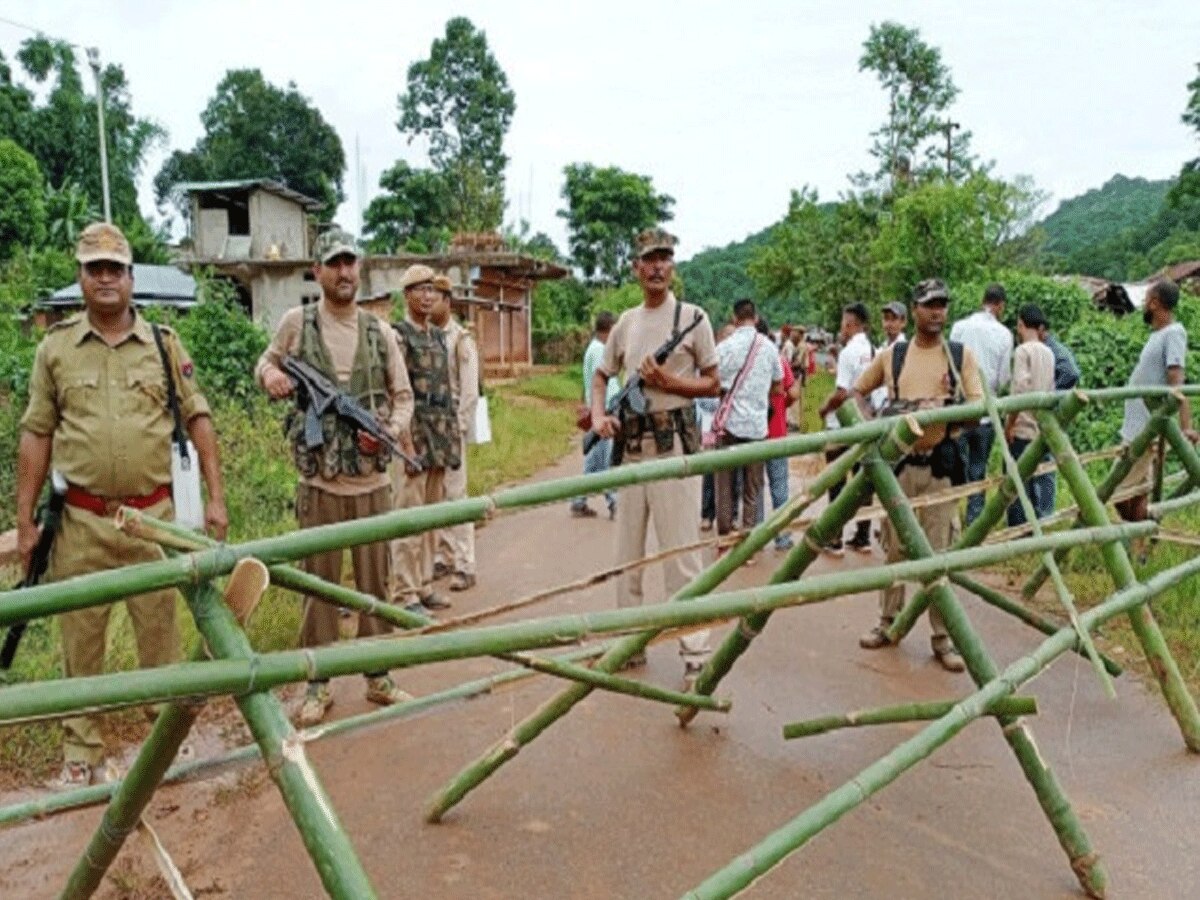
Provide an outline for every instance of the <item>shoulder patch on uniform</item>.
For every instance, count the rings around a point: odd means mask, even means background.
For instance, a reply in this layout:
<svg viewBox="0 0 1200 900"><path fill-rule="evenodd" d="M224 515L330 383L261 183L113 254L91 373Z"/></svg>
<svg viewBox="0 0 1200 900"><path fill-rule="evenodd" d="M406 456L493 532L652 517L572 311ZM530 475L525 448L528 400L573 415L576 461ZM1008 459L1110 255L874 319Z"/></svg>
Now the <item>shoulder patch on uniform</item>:
<svg viewBox="0 0 1200 900"><path fill-rule="evenodd" d="M191 378L194 374L194 366L191 360L186 360L180 367L181 375L185 378Z"/></svg>
<svg viewBox="0 0 1200 900"><path fill-rule="evenodd" d="M79 323L82 319L82 313L77 313L50 325L47 330L49 332L59 331L73 326Z"/></svg>

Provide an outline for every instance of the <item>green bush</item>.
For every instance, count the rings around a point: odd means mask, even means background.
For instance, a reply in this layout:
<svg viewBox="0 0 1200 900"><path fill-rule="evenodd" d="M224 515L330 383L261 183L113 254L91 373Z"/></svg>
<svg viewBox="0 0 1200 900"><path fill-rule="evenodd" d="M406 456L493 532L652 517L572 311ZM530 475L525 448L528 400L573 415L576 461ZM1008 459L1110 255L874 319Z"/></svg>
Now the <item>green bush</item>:
<svg viewBox="0 0 1200 900"><path fill-rule="evenodd" d="M253 380L253 368L269 341L268 334L245 314L227 283L217 279L201 278L197 285L204 299L185 315L176 317L174 325L195 363L199 382L210 401L235 401L249 408L262 393Z"/></svg>
<svg viewBox="0 0 1200 900"><path fill-rule="evenodd" d="M1052 330L1060 335L1092 310L1091 298L1085 290L1073 282L1060 280L1019 270L1007 269L990 273L988 278L951 285L952 303L948 314L952 322L979 310L985 288L994 281L1004 286L1008 298L1004 324L1014 328L1019 309L1026 304L1037 304L1045 314L1051 325Z"/></svg>

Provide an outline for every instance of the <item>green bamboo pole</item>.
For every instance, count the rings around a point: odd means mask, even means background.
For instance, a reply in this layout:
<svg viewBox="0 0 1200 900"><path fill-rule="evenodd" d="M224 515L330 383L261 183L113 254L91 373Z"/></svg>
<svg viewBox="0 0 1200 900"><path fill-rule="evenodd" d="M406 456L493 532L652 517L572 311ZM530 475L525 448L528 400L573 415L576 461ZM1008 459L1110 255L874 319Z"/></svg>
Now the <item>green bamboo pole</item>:
<svg viewBox="0 0 1200 900"><path fill-rule="evenodd" d="M958 549L980 545L1002 519L1016 495L1016 488L1011 479L1004 479L992 495L987 495L980 515L964 529L953 548ZM922 589L901 610L888 631L889 642L896 645L905 637L929 605L931 595ZM1045 439L1039 434L1024 451L1016 465L1023 479L1028 480L1040 463L1047 450ZM1066 425L1086 406L1087 396L1078 390L1064 394L1056 412L1059 420ZM999 401L997 407L1003 407L1003 401Z"/></svg>
<svg viewBox="0 0 1200 900"><path fill-rule="evenodd" d="M158 715L152 730L129 770L113 794L112 799L86 849L74 867L60 896L64 900L82 900L93 895L98 888L126 838L137 826L147 805L194 723L199 706L182 702L174 702L167 705ZM193 658L203 658L204 651L202 642Z"/></svg>
<svg viewBox="0 0 1200 900"><path fill-rule="evenodd" d="M836 499L825 508L811 524L769 580L768 584L780 584L799 578L820 555L822 548L837 535L866 501L869 494L869 483L865 474L859 471L843 488ZM737 627L728 633L716 651L706 662L692 688L696 694L711 694L766 626L771 613L765 613L744 617ZM846 453L827 467L809 490L810 494L819 487L822 493L828 490L828 485L838 483L851 470L842 465ZM904 452L895 435L895 423L884 441L884 454L891 461L898 460ZM684 728L694 718L695 710L682 707L675 713ZM909 429L919 428L909 416ZM864 451L866 445L860 444L857 449ZM855 458L856 463L862 456L861 452ZM836 479L827 476L839 475Z"/></svg>
<svg viewBox="0 0 1200 900"><path fill-rule="evenodd" d="M1046 551L1041 554L1041 563L1049 571L1056 595L1067 616L1070 623L1077 631L1080 642L1110 699L1116 700L1115 689L1089 633L1082 629L1079 623L1079 615L1074 598L1051 552ZM1024 480L1004 438L1005 428L997 409L995 398L985 379L981 379L988 416L996 435L1000 437L1001 458L1008 478L1008 484L1012 485L1034 537L1039 538L1043 536L1044 530L1026 489Z"/></svg>
<svg viewBox="0 0 1200 900"><path fill-rule="evenodd" d="M426 807L426 820L435 822L494 772L588 695L587 686L577 685L546 701L489 749L460 772L431 797ZM856 447L846 453L814 480L804 493L795 496L674 596L668 602L688 601L711 591L764 546L819 497L848 473L863 452L863 447ZM595 668L604 671L615 671L638 653L643 652L655 632L627 637L598 661Z"/></svg>
<svg viewBox="0 0 1200 900"><path fill-rule="evenodd" d="M1089 839L1052 770L1046 764L1027 727L1011 716L998 716L997 720L1058 839L1082 887L1090 896L1103 898L1107 877ZM935 552L912 509L894 472L878 455L869 453L863 464L910 560L934 557ZM998 670L947 581L942 579L930 586L932 599L956 648L960 652L973 679L981 689L997 678ZM857 416L857 409L850 409L844 415ZM1057 422L1049 412L1044 418Z"/></svg>
<svg viewBox="0 0 1200 900"><path fill-rule="evenodd" d="M524 653L502 654L496 658L549 675L619 694L669 704L690 706L715 712L728 712L732 703L727 699L703 698L643 682L611 675L561 660L546 659ZM381 618L403 629L419 628L437 622L432 617L383 602L373 596L320 578L289 566L280 564L267 568L273 582L321 599L340 604L356 611ZM139 511L123 507L118 514L118 527L136 537L160 543L175 549L194 550L216 545L214 541L175 524L143 515Z"/></svg>
<svg viewBox="0 0 1200 900"><path fill-rule="evenodd" d="M929 580L958 570L1000 563L1046 546L1052 548L1151 535L1158 526L1148 522L1048 534L1041 543L1027 539L944 553L933 559L911 560L865 570L830 573L789 583L752 588L662 604L579 613L445 632L333 644L323 647L258 654L249 659L222 659L101 675L13 685L0 690L0 722L8 724L200 695L249 693L298 682L572 643L600 634L636 631L640 640L645 631L687 627L882 588L902 581ZM609 653L627 643L617 641Z"/></svg>
<svg viewBox="0 0 1200 900"><path fill-rule="evenodd" d="M1070 648L1078 639L1073 629L1067 626L1046 640L1031 653L1013 662L997 677L957 704L951 712L913 736L734 860L684 896L685 900L725 900L746 888L842 816L858 806L942 746L974 720L984 715L992 702L1012 694ZM1114 616L1131 611L1159 594L1200 573L1200 555L1170 570L1165 570L1147 582L1118 592L1080 616L1084 627L1090 631Z"/></svg>
<svg viewBox="0 0 1200 900"><path fill-rule="evenodd" d="M949 714L959 701L925 701L856 711L813 718L783 725L782 731L784 739L788 740L815 736L846 728L923 721L937 720ZM984 714L994 716L1021 716L1038 714L1036 697L1007 697L993 702L987 706Z"/></svg>
<svg viewBox="0 0 1200 900"><path fill-rule="evenodd" d="M390 721L411 718L443 707L453 702L473 699L491 693L498 687L519 681L528 680L541 673L519 667L407 701L341 719L299 732L301 739L306 743L385 724ZM124 779L56 793L0 808L0 828L7 828L32 819L38 819L108 801L123 783ZM162 784L187 782L215 776L231 769L261 760L261 748L252 743L214 756L176 764L166 771ZM603 654L606 644L572 650L553 658L576 663Z"/></svg>
<svg viewBox="0 0 1200 900"><path fill-rule="evenodd" d="M261 690L236 696L235 700L267 763L267 767L285 802L328 894L336 900L374 898L376 894L328 797L278 699L268 691ZM206 582L185 593L197 627L214 657L252 662L254 653L245 634L210 582Z"/></svg>
<svg viewBox="0 0 1200 900"><path fill-rule="evenodd" d="M1200 459L1193 444L1187 438L1184 434L1181 427L1175 417L1165 421L1162 434L1175 453L1187 474L1188 478L1188 484L1200 484ZM1161 475L1161 466L1159 471Z"/></svg>
<svg viewBox="0 0 1200 900"><path fill-rule="evenodd" d="M1044 634L1049 635L1057 633L1061 626L1008 597L1007 595L960 572L954 572L949 577L951 582L967 590L988 604L1010 614ZM1107 672L1114 677L1122 674L1123 670L1113 659L1101 653L1100 658ZM1083 647L1077 645L1071 649L1080 655L1084 655Z"/></svg>
<svg viewBox="0 0 1200 900"><path fill-rule="evenodd" d="M1200 713L1156 622L1150 610L1144 606L1130 612L1130 622L1162 691L1167 704L1180 727L1186 746L1193 752L1200 752ZM1062 428L1052 417L1038 414L1039 423L1059 464L1059 469L1074 496L1084 522L1092 526L1108 521L1106 510ZM1116 540L1100 545L1102 557L1117 589L1129 588L1138 582L1124 545Z"/></svg>
<svg viewBox="0 0 1200 900"><path fill-rule="evenodd" d="M1149 450L1150 446L1174 411L1174 403L1169 401L1153 413L1147 424L1113 463L1104 479L1095 491L1101 503L1107 503L1124 481L1137 461ZM1049 574L1045 566L1040 564L1022 587L1022 596L1027 600L1033 597L1044 583ZM1072 527L1077 527L1086 521L1081 512ZM1068 554L1064 552L1056 556L1056 562L1062 564Z"/></svg>
<svg viewBox="0 0 1200 900"><path fill-rule="evenodd" d="M1193 491L1174 498L1150 504L1148 508L1149 515L1156 519L1161 519L1167 514L1181 510L1200 503L1200 491Z"/></svg>
<svg viewBox="0 0 1200 900"><path fill-rule="evenodd" d="M240 558L253 557L269 565L293 561L318 553L396 538L486 518L496 511L557 502L577 495L670 478L681 478L802 453L816 452L832 445L853 445L882 437L893 425L886 418L835 431L772 439L694 455L659 459L598 473L518 486L483 496L406 509L214 549L182 558L143 563L22 589L0 593L0 626L85 608L143 593L191 584L228 574ZM1114 388L1079 393L1085 397L1106 402L1136 397L1163 398L1176 391L1188 396L1200 395L1200 384L1170 389L1164 387ZM917 425L962 421L985 413L983 403L919 411L910 415ZM997 401L1000 412L1053 409L1063 395L1030 393Z"/></svg>

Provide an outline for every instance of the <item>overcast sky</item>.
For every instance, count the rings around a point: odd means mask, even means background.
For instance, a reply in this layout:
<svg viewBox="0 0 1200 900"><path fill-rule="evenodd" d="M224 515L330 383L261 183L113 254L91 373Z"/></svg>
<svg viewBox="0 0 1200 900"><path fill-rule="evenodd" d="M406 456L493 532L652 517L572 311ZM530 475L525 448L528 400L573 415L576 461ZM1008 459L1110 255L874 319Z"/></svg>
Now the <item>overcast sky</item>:
<svg viewBox="0 0 1200 900"><path fill-rule="evenodd" d="M378 177L397 157L423 162L395 129L396 103L409 63L425 57L450 16L465 15L483 30L516 95L516 112L507 138L509 221L525 218L566 247L559 198L562 168L573 161L616 166L651 176L657 188L673 196L682 257L739 239L781 218L791 189L810 184L827 200L847 188L846 175L869 166L869 134L885 117L885 96L873 77L856 69L870 24L890 19L919 28L926 41L940 48L961 93L951 114L974 133L973 149L1003 175L1028 174L1057 201L1099 185L1116 172L1158 178L1172 176L1200 147L1180 118L1200 54L1200 3L1100 0L1021 2L660 2L401 2L184 2L180 0L0 0L0 15L100 50L103 58L125 66L136 112L159 121L169 132L168 147L150 158L143 181L142 208L154 211L150 181L169 149L190 148L201 133L199 114L229 68L258 67L275 84L293 81L341 135L349 164L339 221L353 229L359 220L354 143L360 143L367 203L378 187ZM27 32L0 22L0 47L10 57Z"/></svg>

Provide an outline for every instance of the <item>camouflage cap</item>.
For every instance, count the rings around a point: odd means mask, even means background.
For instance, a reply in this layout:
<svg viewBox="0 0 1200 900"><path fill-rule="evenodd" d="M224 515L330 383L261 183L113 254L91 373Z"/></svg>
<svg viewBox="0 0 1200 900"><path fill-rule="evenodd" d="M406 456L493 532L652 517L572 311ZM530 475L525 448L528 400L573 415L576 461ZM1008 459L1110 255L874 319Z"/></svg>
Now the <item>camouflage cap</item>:
<svg viewBox="0 0 1200 900"><path fill-rule="evenodd" d="M132 255L129 243L119 228L107 222L98 222L87 226L80 235L76 250L76 259L81 265L102 260L120 263L127 266L132 265Z"/></svg>
<svg viewBox="0 0 1200 900"><path fill-rule="evenodd" d="M437 274L433 269L426 265L420 264L415 264L408 267L403 274L401 280L401 288L405 290L417 285L434 281Z"/></svg>
<svg viewBox="0 0 1200 900"><path fill-rule="evenodd" d="M355 239L347 232L339 228L333 228L323 233L318 237L314 250L314 254L319 263L325 264L339 255L349 255L357 258L361 255Z"/></svg>
<svg viewBox="0 0 1200 900"><path fill-rule="evenodd" d="M883 306L882 311L885 313L889 313L899 318L903 319L907 317L907 310L904 304L899 301L891 301Z"/></svg>
<svg viewBox="0 0 1200 900"><path fill-rule="evenodd" d="M635 240L636 256L640 258L659 250L667 250L673 254L678 241L676 237L662 228L645 229L638 234Z"/></svg>
<svg viewBox="0 0 1200 900"><path fill-rule="evenodd" d="M451 279L446 274L437 274L433 279L433 284L435 288L448 296L452 294L453 285Z"/></svg>
<svg viewBox="0 0 1200 900"><path fill-rule="evenodd" d="M917 284L913 292L913 303L922 305L936 299L949 300L949 296L945 283L939 279L926 279Z"/></svg>

